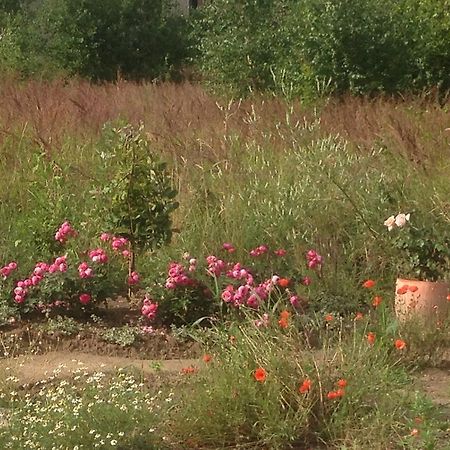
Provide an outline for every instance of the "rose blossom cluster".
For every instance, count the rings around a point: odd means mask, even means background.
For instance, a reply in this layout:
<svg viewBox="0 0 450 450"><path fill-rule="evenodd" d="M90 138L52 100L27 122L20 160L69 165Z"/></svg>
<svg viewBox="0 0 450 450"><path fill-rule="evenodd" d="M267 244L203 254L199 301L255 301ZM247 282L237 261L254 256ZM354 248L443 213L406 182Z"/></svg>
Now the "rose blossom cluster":
<svg viewBox="0 0 450 450"><path fill-rule="evenodd" d="M59 241L62 244L66 243L69 237L75 237L77 234L76 230L74 229L68 221L65 221L59 228L55 235L55 240Z"/></svg>
<svg viewBox="0 0 450 450"><path fill-rule="evenodd" d="M16 286L14 290L14 299L16 303L23 303L28 293L28 288L36 286L41 282L44 277L46 273L65 272L67 271L67 266L66 257L65 255L57 257L52 264L48 265L47 263L42 262L38 262L35 267L31 275L26 279L17 281Z"/></svg>
<svg viewBox="0 0 450 450"><path fill-rule="evenodd" d="M217 277L221 276L225 272L227 268L227 264L222 260L213 255L209 255L206 259L208 265L207 269L207 273L212 276Z"/></svg>
<svg viewBox="0 0 450 450"><path fill-rule="evenodd" d="M269 249L268 246L263 244L253 249L249 252L250 256L255 257L257 257L262 256L262 255L267 253Z"/></svg>
<svg viewBox="0 0 450 450"><path fill-rule="evenodd" d="M89 252L89 257L92 261L97 263L104 264L108 262L108 256L105 251L101 248L97 248L90 251Z"/></svg>
<svg viewBox="0 0 450 450"><path fill-rule="evenodd" d="M245 305L256 310L262 301L266 300L273 286L272 280L268 280L256 286L252 286L247 284L236 287L230 284L225 288L221 295L223 301L235 307L239 307Z"/></svg>
<svg viewBox="0 0 450 450"><path fill-rule="evenodd" d="M142 309L141 307L141 312L147 319L152 320L156 317L156 315L158 308L158 303L153 302L151 299L146 296L144 299Z"/></svg>
<svg viewBox="0 0 450 450"><path fill-rule="evenodd" d="M237 280L245 280L247 285L251 285L255 282L253 276L249 270L243 267L240 263L236 263L227 273L227 277Z"/></svg>
<svg viewBox="0 0 450 450"><path fill-rule="evenodd" d="M102 236L107 235L111 241L111 245L113 250L116 252L121 251L122 255L127 259L130 255L130 251L125 247L127 247L129 243L128 239L127 239L123 237L110 236L106 233L103 233Z"/></svg>
<svg viewBox="0 0 450 450"><path fill-rule="evenodd" d="M10 276L11 273L17 269L17 263L13 261L11 262L0 269L0 275L4 277L5 279Z"/></svg>
<svg viewBox="0 0 450 450"><path fill-rule="evenodd" d="M78 266L78 270L80 278L85 279L93 277L93 272L92 268L89 267L88 263L84 262L83 262Z"/></svg>
<svg viewBox="0 0 450 450"><path fill-rule="evenodd" d="M233 245L233 244L226 242L227 243L223 243L222 248L229 253L234 253L236 249L235 248Z"/></svg>
<svg viewBox="0 0 450 450"><path fill-rule="evenodd" d="M308 268L313 269L320 267L323 263L323 257L316 252L316 251L311 249L307 252L306 256Z"/></svg>
<svg viewBox="0 0 450 450"><path fill-rule="evenodd" d="M128 276L127 282L129 286L134 285L135 285L139 283L140 279L138 272L134 271Z"/></svg>
<svg viewBox="0 0 450 450"><path fill-rule="evenodd" d="M192 279L188 275L183 265L179 263L173 262L169 266L168 273L168 277L165 284L166 288L170 289L174 289L181 286L181 287L192 286L194 283Z"/></svg>

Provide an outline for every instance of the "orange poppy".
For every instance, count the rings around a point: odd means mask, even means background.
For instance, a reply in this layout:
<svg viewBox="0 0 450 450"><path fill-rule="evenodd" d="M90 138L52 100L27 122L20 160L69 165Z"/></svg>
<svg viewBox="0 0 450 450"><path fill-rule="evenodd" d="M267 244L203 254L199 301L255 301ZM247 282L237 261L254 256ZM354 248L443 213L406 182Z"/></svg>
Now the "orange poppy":
<svg viewBox="0 0 450 450"><path fill-rule="evenodd" d="M331 400L338 398L343 397L345 393L343 389L339 389L335 391L331 391L327 393L327 398Z"/></svg>
<svg viewBox="0 0 450 450"><path fill-rule="evenodd" d="M407 293L409 288L408 285L404 285L402 286L398 289L397 290L397 294L402 295Z"/></svg>
<svg viewBox="0 0 450 450"><path fill-rule="evenodd" d="M312 383L311 380L307 379L305 379L302 384L299 388L299 392L302 394L304 394L310 391Z"/></svg>
<svg viewBox="0 0 450 450"><path fill-rule="evenodd" d="M448 295L447 296L447 300L450 301L450 294Z"/></svg>
<svg viewBox="0 0 450 450"><path fill-rule="evenodd" d="M187 374L192 374L196 372L197 370L196 368L192 366L189 366L181 369L181 373L186 375Z"/></svg>
<svg viewBox="0 0 450 450"><path fill-rule="evenodd" d="M254 371L254 375L255 380L262 383L263 382L266 380L267 374L266 370L263 368L259 368Z"/></svg>
<svg viewBox="0 0 450 450"><path fill-rule="evenodd" d="M361 312L357 312L355 316L355 320L362 320L364 316L365 315Z"/></svg>
<svg viewBox="0 0 450 450"><path fill-rule="evenodd" d="M336 382L338 383L336 383L339 388L345 388L347 385L347 381L345 379L341 379Z"/></svg>
<svg viewBox="0 0 450 450"><path fill-rule="evenodd" d="M367 340L370 345L373 345L375 342L376 334L373 332L368 332L367 336Z"/></svg>
<svg viewBox="0 0 450 450"><path fill-rule="evenodd" d="M399 350L404 350L406 347L406 342L404 340L398 339L396 340L395 341L395 347Z"/></svg>
<svg viewBox="0 0 450 450"><path fill-rule="evenodd" d="M212 356L210 354L207 354L203 355L203 361L206 363L208 363L212 360Z"/></svg>
<svg viewBox="0 0 450 450"><path fill-rule="evenodd" d="M325 316L325 320L326 322L330 322L334 320L334 319L333 315L329 314Z"/></svg>
<svg viewBox="0 0 450 450"><path fill-rule="evenodd" d="M288 319L282 318L278 321L279 326L284 329L288 328L289 324Z"/></svg>
<svg viewBox="0 0 450 450"><path fill-rule="evenodd" d="M379 306L382 302L382 297L380 296L375 296L372 302L372 304L375 308Z"/></svg>
<svg viewBox="0 0 450 450"><path fill-rule="evenodd" d="M411 430L410 435L413 436L417 436L421 433L420 432L417 428L415 428Z"/></svg>
<svg viewBox="0 0 450 450"><path fill-rule="evenodd" d="M286 319L286 320L290 318L290 314L291 315L289 311L285 310L283 310L280 314L280 319Z"/></svg>
<svg viewBox="0 0 450 450"><path fill-rule="evenodd" d="M418 287L414 285L412 286L408 286L408 290L411 292L416 292L418 289Z"/></svg>
<svg viewBox="0 0 450 450"><path fill-rule="evenodd" d="M375 281L370 279L368 280L367 280L363 283L363 287L369 289L374 287L375 285Z"/></svg>
<svg viewBox="0 0 450 450"><path fill-rule="evenodd" d="M290 283L290 279L286 278L280 278L278 281L278 285L283 288L284 288L288 287Z"/></svg>

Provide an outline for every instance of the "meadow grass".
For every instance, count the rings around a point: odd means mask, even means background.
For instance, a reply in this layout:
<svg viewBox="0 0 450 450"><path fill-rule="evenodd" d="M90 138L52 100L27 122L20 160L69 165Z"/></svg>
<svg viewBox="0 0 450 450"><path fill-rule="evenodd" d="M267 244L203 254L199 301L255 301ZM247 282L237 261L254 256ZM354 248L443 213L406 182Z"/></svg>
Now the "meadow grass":
<svg viewBox="0 0 450 450"><path fill-rule="evenodd" d="M198 373L187 373L180 385L176 402L163 397L157 415L148 415L147 390L138 384L132 390L138 403L133 416L121 407L130 403L125 386L118 403L110 402L111 384L99 386L51 385L38 396L2 399L10 411L8 427L0 430L0 441L5 448L15 442L27 448L52 448L58 438L58 448L72 448L78 441L89 448L104 440L103 448L210 448L279 448L312 445L343 449L440 448L441 424L433 406L414 387L409 369L430 363L438 352L448 347L447 327L427 333L419 327L404 330L391 317L392 287L400 259L387 238L383 221L390 215L405 210L424 217L423 224L438 233L450 224L449 142L447 105L442 108L428 99L347 98L325 101L315 106L266 97L230 101L214 97L197 86L186 84L136 84L123 82L95 86L83 81L21 82L11 79L0 82L3 105L0 115L0 263L16 260L29 271L37 262L54 256L54 233L64 220L71 220L87 250L93 237L104 231L107 200L101 189L114 175L108 152L114 143L112 129L116 124L143 122L152 148L168 162L180 205L174 217L175 234L171 244L139 260L144 285L163 280L168 263L187 252L198 258L221 251L222 242L232 242L236 248L235 260L250 264L249 250L265 242L271 248L287 248L285 274L305 266L304 253L312 247L325 257L324 270L308 292L312 318L318 318L311 335L304 333L303 318L295 316L295 325L284 331L274 324L268 330L255 327L251 320L212 327L204 343L214 360ZM372 295L359 287L366 278L374 278L384 303L375 322L343 324L338 317L351 317L360 308L370 310ZM341 378L348 382L345 395L331 401L327 397ZM110 420L118 420L128 436L109 435ZM407 352L397 353L392 341L400 335L408 342ZM106 407L95 411L99 422L91 429L92 405L99 398ZM299 392L299 386L307 377L314 383L306 395ZM254 372L261 367L268 373L263 383L254 379ZM270 258L259 262L261 271L271 272ZM369 330L379 336L373 347L366 340ZM327 325L323 323L324 314L332 314L336 321ZM74 417L72 401L80 406L80 420ZM11 314L6 304L2 306L6 319ZM73 422L60 419L66 413ZM57 428L56 436L46 431Z"/></svg>
<svg viewBox="0 0 450 450"><path fill-rule="evenodd" d="M100 191L111 178L113 169L107 156L112 140L111 128L115 124L144 121L146 135L154 149L169 163L180 206L174 217L177 231L171 245L143 259L144 273L161 273L168 261L188 251L199 257L220 248L220 242L232 241L244 263L249 249L263 242L289 248L291 266L300 266L304 248L314 247L327 258L327 269L316 297L329 299L328 309L335 303L358 303L355 288L362 280L375 274L389 286L396 274L398 259L384 233L383 220L392 213L404 210L422 214L429 228L448 227L450 188L448 179L450 133L445 130L449 114L432 102L415 98L408 100L349 98L325 102L315 107L273 98L259 98L226 101L209 95L199 87L190 84L164 85L121 83L96 86L82 81L48 82L3 80L1 87L3 106L0 116L0 178L4 187L0 194L0 247L3 261L15 259L26 266L51 254L51 239L59 224L66 219L74 223L87 245L104 227L104 207L109 203Z"/></svg>

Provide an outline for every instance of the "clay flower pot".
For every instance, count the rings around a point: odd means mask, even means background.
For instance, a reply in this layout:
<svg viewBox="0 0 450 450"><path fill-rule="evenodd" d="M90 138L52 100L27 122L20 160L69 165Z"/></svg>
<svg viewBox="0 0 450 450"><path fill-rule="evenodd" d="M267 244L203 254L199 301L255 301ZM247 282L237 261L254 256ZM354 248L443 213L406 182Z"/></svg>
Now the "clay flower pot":
<svg viewBox="0 0 450 450"><path fill-rule="evenodd" d="M444 282L435 282L411 280L398 278L396 282L395 305L395 310L397 318L402 321L412 318L428 320L431 319L441 319L447 316L450 306L450 302L446 299L450 292L450 283Z"/></svg>

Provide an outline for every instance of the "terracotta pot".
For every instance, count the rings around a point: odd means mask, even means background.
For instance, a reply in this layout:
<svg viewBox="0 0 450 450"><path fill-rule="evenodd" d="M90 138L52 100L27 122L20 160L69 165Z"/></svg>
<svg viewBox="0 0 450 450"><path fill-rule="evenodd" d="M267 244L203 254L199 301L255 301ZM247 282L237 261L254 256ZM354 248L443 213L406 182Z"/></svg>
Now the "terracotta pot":
<svg viewBox="0 0 450 450"><path fill-rule="evenodd" d="M450 306L450 302L446 299L450 292L450 283L444 282L433 282L403 279L399 278L396 282L395 307L395 311L398 319L402 321L414 317L418 319L441 319L447 316Z"/></svg>

